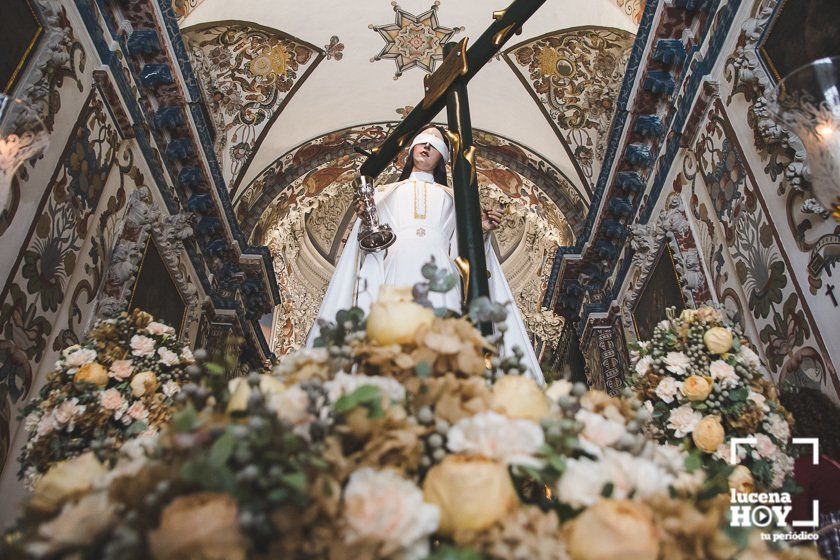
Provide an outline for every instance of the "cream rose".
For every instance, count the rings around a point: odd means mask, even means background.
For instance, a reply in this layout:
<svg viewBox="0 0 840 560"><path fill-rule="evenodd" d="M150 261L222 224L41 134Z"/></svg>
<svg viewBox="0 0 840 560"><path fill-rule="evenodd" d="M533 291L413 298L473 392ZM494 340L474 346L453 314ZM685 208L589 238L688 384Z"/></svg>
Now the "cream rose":
<svg viewBox="0 0 840 560"><path fill-rule="evenodd" d="M96 362L92 362L81 366L74 376L74 384L78 385L84 383L90 384L100 388L106 386L109 380L108 373L104 366Z"/></svg>
<svg viewBox="0 0 840 560"><path fill-rule="evenodd" d="M67 503L57 517L41 525L38 529L38 535L44 540L35 540L27 545L27 549L38 557L50 556L67 548L88 545L113 524L117 519L117 505L109 500L106 492L97 492L83 497L77 503Z"/></svg>
<svg viewBox="0 0 840 560"><path fill-rule="evenodd" d="M154 391L157 386L157 379L155 373L147 370L136 374L132 379L130 383L131 390L134 397L138 398L149 392Z"/></svg>
<svg viewBox="0 0 840 560"><path fill-rule="evenodd" d="M557 401L560 397L568 396L571 392L573 385L572 383L565 379L561 379L551 383L546 391L546 395L553 401Z"/></svg>
<svg viewBox="0 0 840 560"><path fill-rule="evenodd" d="M682 391L685 396L691 401L702 401L706 399L711 392L713 386L710 378L695 375L691 375L683 382Z"/></svg>
<svg viewBox="0 0 840 560"><path fill-rule="evenodd" d="M71 498L85 493L93 486L94 482L105 476L107 471L92 452L88 452L71 459L59 462L51 467L44 476L37 480L35 484L33 494L30 505L34 508L43 511L55 511L62 503Z"/></svg>
<svg viewBox="0 0 840 560"><path fill-rule="evenodd" d="M696 426L692 433L692 438L696 446L703 451L707 453L712 453L716 452L720 444L723 443L725 436L724 428L716 416L705 416Z"/></svg>
<svg viewBox="0 0 840 560"><path fill-rule="evenodd" d="M417 329L423 325L430 325L435 318L433 310L422 306L413 301L410 287L381 286L377 301L372 305L367 321L366 331L369 339L381 345L404 344L412 342Z"/></svg>
<svg viewBox="0 0 840 560"><path fill-rule="evenodd" d="M236 377L228 382L228 389L231 395L228 403L227 414L238 411L243 411L247 409L247 403L252 389L246 377ZM284 384L271 375L260 375L259 389L269 400L272 395L283 392L286 388Z"/></svg>
<svg viewBox="0 0 840 560"><path fill-rule="evenodd" d="M568 550L573 560L610 560L618 558L625 560L656 560L659 554L658 537L651 510L642 503L626 500L612 500L606 499L600 501L580 514L572 523L568 541Z"/></svg>
<svg viewBox="0 0 840 560"><path fill-rule="evenodd" d="M520 418L538 422L549 413L549 401L545 394L536 382L529 377L514 375L507 375L498 380L494 385L492 389L491 409L512 418Z"/></svg>
<svg viewBox="0 0 840 560"><path fill-rule="evenodd" d="M175 499L162 511L160 527L150 532L148 538L149 547L155 560L173 560L185 558L201 558L209 560L244 560L247 556L247 542L240 530L238 521L236 501L230 495L206 492L186 496Z"/></svg>
<svg viewBox="0 0 840 560"><path fill-rule="evenodd" d="M729 487L740 493L752 493L755 489L755 482L751 472L745 465L737 465L730 474L728 478Z"/></svg>
<svg viewBox="0 0 840 560"><path fill-rule="evenodd" d="M444 535L449 535L458 530L480 531L489 527L498 521L517 504L518 498L514 488L506 465L492 460L449 455L439 464L430 469L423 484L424 498L425 502L437 505L440 509L441 514L439 531Z"/></svg>
<svg viewBox="0 0 840 560"><path fill-rule="evenodd" d="M710 353L715 354L722 354L727 352L732 348L733 340L732 332L728 329L723 327L712 327L703 335L703 341Z"/></svg>

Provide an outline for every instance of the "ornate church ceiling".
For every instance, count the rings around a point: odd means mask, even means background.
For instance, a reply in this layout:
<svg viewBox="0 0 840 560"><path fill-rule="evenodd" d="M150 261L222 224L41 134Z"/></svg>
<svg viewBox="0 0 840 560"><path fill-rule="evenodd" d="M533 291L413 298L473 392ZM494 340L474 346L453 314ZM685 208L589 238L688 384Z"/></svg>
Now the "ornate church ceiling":
<svg viewBox="0 0 840 560"><path fill-rule="evenodd" d="M440 63L444 42L480 35L490 23L492 11L506 8L509 0L415 0L348 2L333 0L302 2L290 0L175 0L187 48L203 84L207 105L216 129L216 147L240 223L252 242L269 245L285 304L275 311L273 344L279 354L302 342L352 223L350 183L362 160L353 147L374 148L423 95L423 78ZM478 152L478 178L485 205L509 203L511 211L496 234L497 248L529 329L549 337L556 324L540 318L539 302L556 247L573 243L587 213L592 184L598 173L605 134L615 110L614 102L644 0L552 0L543 5L532 20L469 83L469 104ZM385 181L397 177L398 160L379 180Z"/></svg>

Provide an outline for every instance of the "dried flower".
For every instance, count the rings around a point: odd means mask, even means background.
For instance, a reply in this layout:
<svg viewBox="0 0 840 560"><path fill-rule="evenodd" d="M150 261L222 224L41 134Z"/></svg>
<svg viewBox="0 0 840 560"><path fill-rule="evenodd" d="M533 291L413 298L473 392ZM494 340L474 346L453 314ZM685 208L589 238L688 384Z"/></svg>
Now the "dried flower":
<svg viewBox="0 0 840 560"><path fill-rule="evenodd" d="M246 541L240 530L237 514L237 503L231 495L206 492L176 498L162 511L160 527L150 532L148 536L149 547L154 560L174 560L186 558L200 558L208 560L244 560L248 554Z"/></svg>

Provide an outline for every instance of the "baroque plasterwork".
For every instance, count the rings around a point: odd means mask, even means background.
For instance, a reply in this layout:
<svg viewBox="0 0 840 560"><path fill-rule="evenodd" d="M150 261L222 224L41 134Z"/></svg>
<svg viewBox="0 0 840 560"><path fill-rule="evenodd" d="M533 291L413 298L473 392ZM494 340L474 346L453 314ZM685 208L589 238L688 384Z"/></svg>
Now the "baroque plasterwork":
<svg viewBox="0 0 840 560"><path fill-rule="evenodd" d="M582 27L553 32L510 48L504 54L506 60L536 101L564 144L576 166L583 182L591 187L597 177L604 155L608 128L615 110L615 100L625 72L634 38L634 34L619 29L596 27Z"/></svg>
<svg viewBox="0 0 840 560"><path fill-rule="evenodd" d="M230 190L234 192L266 132L300 86L325 56L324 50L275 30L264 29L253 24L240 23L207 26L185 29L183 35L213 120L217 135L214 148ZM339 59L342 45L335 36L329 46L331 58Z"/></svg>
<svg viewBox="0 0 840 560"><path fill-rule="evenodd" d="M775 182L780 175L784 178L779 195L783 194L784 184L804 192L810 191L805 149L800 139L776 121L769 109L769 102L776 86L761 60L759 51L762 34L767 27L780 0L760 0L755 7L753 16L744 22L736 48L726 61L725 72L726 79L733 84L733 88L727 102L731 102L734 96L741 94L749 104L747 114L748 122L753 131L755 147L767 160L766 171ZM818 213L824 213L824 209L812 200L808 205Z"/></svg>
<svg viewBox="0 0 840 560"><path fill-rule="evenodd" d="M624 13L630 17L634 23L638 25L640 23L642 14L646 4L646 0L616 0L617 5L623 9Z"/></svg>
<svg viewBox="0 0 840 560"><path fill-rule="evenodd" d="M400 8L396 2L390 2L395 12L395 23L383 25L369 25L369 28L377 32L386 42L385 47L375 56L371 58L371 62L387 59L394 60L397 68L394 79L398 79L406 71L412 68L419 68L426 72L433 72L437 61L443 61L443 45L457 33L463 31L463 27L446 28L439 24L437 11L440 5L440 1L436 0L430 9L418 15L414 15Z"/></svg>
<svg viewBox="0 0 840 560"><path fill-rule="evenodd" d="M707 279L701 264L701 257L694 241L682 199L678 193L670 193L656 219L646 224L637 223L629 226L630 234L629 244L633 251L628 284L621 303L623 322L626 332L636 333L632 318L632 311L662 248L663 244L667 244L670 249L683 298L687 305L694 308L711 302Z"/></svg>
<svg viewBox="0 0 840 560"><path fill-rule="evenodd" d="M174 282L178 287L187 309L181 333L188 333L200 313L198 292L185 268L182 257L185 241L193 237L193 231L190 224L192 217L190 213L182 213L170 216L162 212L154 202L148 187L140 187L130 194L124 216L121 234L111 253L96 311L91 320L102 317L112 317L127 309L132 288L135 284L143 253L150 235L154 237L156 244Z"/></svg>

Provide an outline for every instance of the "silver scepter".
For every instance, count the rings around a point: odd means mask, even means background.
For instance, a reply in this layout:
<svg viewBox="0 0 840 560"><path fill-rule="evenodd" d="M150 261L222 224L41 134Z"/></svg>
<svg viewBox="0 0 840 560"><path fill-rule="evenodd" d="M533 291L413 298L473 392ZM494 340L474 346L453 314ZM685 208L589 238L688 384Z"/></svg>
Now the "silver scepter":
<svg viewBox="0 0 840 560"><path fill-rule="evenodd" d="M373 253L386 249L396 241L396 235L388 224L380 224L378 211L374 201L374 194L375 190L372 177L360 175L354 181L357 200L362 204L361 223L358 238L359 244L362 250L369 253Z"/></svg>

